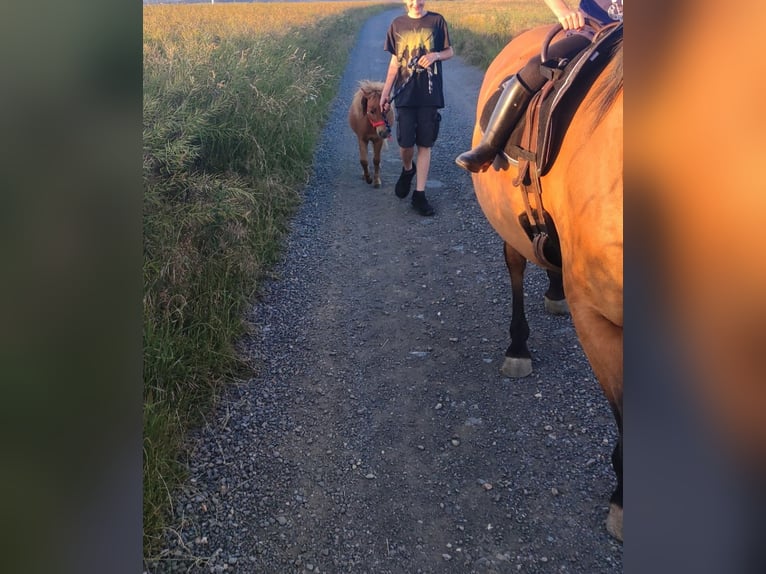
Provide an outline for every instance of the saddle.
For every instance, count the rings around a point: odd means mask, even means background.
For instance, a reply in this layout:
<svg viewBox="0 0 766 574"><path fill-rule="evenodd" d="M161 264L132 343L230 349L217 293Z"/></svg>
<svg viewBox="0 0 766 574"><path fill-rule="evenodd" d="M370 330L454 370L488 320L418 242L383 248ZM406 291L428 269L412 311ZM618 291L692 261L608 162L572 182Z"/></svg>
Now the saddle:
<svg viewBox="0 0 766 574"><path fill-rule="evenodd" d="M542 73L548 80L540 91L531 98L524 116L515 127L504 149L505 158L512 164L518 165L518 176L513 183L524 191L526 214L520 219L533 243L535 254L544 266L558 271L562 265L555 227L542 205L540 178L546 174L554 163L566 132L576 111L594 80L611 59L613 49L622 38L623 26L620 21L604 27L597 33L591 44L570 61L551 61L541 62ZM486 101L480 120L481 129L485 130L508 76L500 84L497 91ZM531 206L530 195L535 199L536 207ZM547 242L550 235L554 238L553 244Z"/></svg>
<svg viewBox="0 0 766 574"><path fill-rule="evenodd" d="M555 160L564 136L574 114L594 80L610 60L612 49L622 37L623 29L622 23L615 22L604 27L588 47L570 61L560 62L548 61L541 64L543 75L550 79L531 99L524 116L515 127L504 149L506 159L515 164L521 159L534 160L540 177L547 173ZM508 76L501 82L497 90L486 102L480 118L481 130L485 130L498 99L503 90L502 85L513 76Z"/></svg>

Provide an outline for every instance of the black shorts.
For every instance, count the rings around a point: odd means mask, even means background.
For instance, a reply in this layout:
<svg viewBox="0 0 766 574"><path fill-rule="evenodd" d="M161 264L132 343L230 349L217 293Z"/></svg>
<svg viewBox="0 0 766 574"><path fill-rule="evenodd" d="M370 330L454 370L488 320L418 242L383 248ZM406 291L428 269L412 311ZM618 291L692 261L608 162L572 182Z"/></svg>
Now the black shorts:
<svg viewBox="0 0 766 574"><path fill-rule="evenodd" d="M400 147L407 148L415 146L429 148L433 146L438 136L441 117L436 107L404 107L396 109L397 141Z"/></svg>

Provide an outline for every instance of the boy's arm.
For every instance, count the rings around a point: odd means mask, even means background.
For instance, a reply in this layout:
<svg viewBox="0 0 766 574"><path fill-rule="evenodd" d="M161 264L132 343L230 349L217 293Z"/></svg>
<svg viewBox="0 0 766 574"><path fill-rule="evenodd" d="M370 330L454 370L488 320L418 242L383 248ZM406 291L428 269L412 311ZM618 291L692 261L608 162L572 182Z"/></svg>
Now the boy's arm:
<svg viewBox="0 0 766 574"><path fill-rule="evenodd" d="M399 65L396 55L392 54L387 73L380 103L384 112L387 111L390 106L390 97L398 71Z"/></svg>

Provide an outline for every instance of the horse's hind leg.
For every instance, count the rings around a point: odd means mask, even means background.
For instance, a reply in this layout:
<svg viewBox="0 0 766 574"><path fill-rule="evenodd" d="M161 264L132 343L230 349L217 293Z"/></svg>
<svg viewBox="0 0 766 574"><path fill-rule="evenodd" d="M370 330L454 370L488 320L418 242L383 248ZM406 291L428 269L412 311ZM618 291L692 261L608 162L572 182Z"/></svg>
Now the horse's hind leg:
<svg viewBox="0 0 766 574"><path fill-rule="evenodd" d="M363 170L363 179L369 184L373 181L368 168L368 143L361 138L358 138L359 154L360 160L360 164Z"/></svg>
<svg viewBox="0 0 766 574"><path fill-rule="evenodd" d="M383 143L383 139L378 139L373 141L373 161L374 169L373 186L377 188L381 187L380 167L381 155L381 151Z"/></svg>
<svg viewBox="0 0 766 574"><path fill-rule="evenodd" d="M612 454L612 464L617 480L617 485L610 499L610 509L606 524L607 531L618 540L623 539L623 413L623 328L585 305L577 305L577 301L572 301L572 317L583 349L590 363L601 388L609 403L615 418L618 432L618 440Z"/></svg>
<svg viewBox="0 0 766 574"><path fill-rule="evenodd" d="M509 330L511 342L505 353L505 360L501 369L502 373L509 377L516 378L525 377L532 373L532 364L531 355L527 347L527 342L529 335L529 329L525 314L524 304L523 281L527 261L522 255L506 242L504 248L505 261L510 275L512 294L512 316Z"/></svg>
<svg viewBox="0 0 766 574"><path fill-rule="evenodd" d="M549 282L549 286L544 296L544 305L547 312L556 315L569 315L569 308L564 293L562 272L554 270L546 270Z"/></svg>
<svg viewBox="0 0 766 574"><path fill-rule="evenodd" d="M623 541L623 446L622 415L614 408L615 416L618 426L619 437L612 454L612 464L617 480L617 486L610 499L610 510L606 522L607 531L616 538Z"/></svg>

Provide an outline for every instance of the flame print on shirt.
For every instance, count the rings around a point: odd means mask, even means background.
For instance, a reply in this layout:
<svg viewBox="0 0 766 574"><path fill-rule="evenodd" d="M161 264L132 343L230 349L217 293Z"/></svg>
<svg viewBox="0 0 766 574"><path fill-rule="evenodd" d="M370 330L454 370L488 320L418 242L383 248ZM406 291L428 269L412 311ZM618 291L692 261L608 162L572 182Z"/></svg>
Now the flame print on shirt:
<svg viewBox="0 0 766 574"><path fill-rule="evenodd" d="M434 36L432 30L416 30L412 31L407 31L397 35L397 57L399 64L401 81L405 82L413 72L413 68L409 67L411 62L416 62L422 56L434 50ZM434 65L431 73L439 73Z"/></svg>

